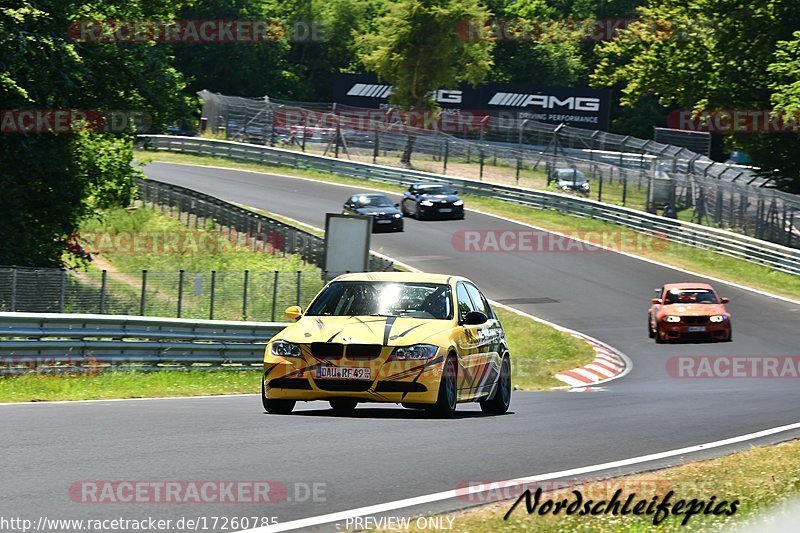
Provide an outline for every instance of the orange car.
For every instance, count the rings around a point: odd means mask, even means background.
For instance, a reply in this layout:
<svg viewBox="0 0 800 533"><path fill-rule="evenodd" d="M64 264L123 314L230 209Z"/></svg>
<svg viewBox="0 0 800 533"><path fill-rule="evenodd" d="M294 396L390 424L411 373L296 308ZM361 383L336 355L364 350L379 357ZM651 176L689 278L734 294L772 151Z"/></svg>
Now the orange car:
<svg viewBox="0 0 800 533"><path fill-rule="evenodd" d="M720 298L710 284L700 283L672 283L656 289L657 297L652 299L652 305L648 313L648 333L650 338L654 338L656 343L662 343L670 340L703 338L729 342L732 338L731 316L722 305L728 303L728 298Z"/></svg>

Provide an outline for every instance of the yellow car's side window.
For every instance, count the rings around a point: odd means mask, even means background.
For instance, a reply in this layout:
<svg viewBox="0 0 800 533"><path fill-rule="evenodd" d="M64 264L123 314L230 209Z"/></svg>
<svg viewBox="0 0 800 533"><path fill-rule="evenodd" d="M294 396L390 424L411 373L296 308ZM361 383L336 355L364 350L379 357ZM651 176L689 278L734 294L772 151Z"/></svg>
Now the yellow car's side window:
<svg viewBox="0 0 800 533"><path fill-rule="evenodd" d="M458 283L456 291L458 311L459 315L459 321L463 321L468 313L475 310L467 291L466 286L462 283Z"/></svg>

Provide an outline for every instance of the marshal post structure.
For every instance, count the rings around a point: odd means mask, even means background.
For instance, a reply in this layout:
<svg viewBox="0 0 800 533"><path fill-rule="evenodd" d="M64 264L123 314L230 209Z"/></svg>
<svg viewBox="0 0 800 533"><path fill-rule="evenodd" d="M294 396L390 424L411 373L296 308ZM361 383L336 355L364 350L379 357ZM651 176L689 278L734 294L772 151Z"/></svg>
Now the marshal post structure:
<svg viewBox="0 0 800 533"><path fill-rule="evenodd" d="M445 112L468 113L475 115L487 115L512 119L527 119L554 124L563 124L595 130L607 131L609 126L610 91L584 88L548 87L528 84L490 83L474 87L464 84L455 89L440 89L435 92L435 100ZM332 98L338 104L361 108L389 109L388 99L393 87L369 74L340 74L334 84Z"/></svg>

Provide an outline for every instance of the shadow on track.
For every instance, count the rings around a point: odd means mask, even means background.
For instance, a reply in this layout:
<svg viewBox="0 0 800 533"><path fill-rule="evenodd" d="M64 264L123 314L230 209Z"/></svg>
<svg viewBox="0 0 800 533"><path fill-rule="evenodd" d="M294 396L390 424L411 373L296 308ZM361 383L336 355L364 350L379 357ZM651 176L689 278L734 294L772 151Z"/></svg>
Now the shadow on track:
<svg viewBox="0 0 800 533"><path fill-rule="evenodd" d="M437 418L424 411L420 410L397 408L376 408L364 407L355 409L352 413L346 414L339 414L331 409L320 409L296 411L288 415L270 415L271 416L292 416L355 419L377 419L388 420L392 419L405 420L450 420L480 418L492 418L513 415L513 410L503 414L495 414L485 413L481 411L457 411L452 418L448 419ZM263 415L269 415L265 411Z"/></svg>

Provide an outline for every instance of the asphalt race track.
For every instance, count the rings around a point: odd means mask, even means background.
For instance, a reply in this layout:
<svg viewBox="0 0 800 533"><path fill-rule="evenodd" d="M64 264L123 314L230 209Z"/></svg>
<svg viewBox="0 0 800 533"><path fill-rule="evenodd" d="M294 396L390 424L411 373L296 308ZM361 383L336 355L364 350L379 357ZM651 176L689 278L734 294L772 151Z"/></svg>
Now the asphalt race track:
<svg viewBox="0 0 800 533"><path fill-rule="evenodd" d="M799 355L800 305L711 281L722 295L730 297L734 342L656 345L646 334L646 312L654 288L666 282L696 280L684 273L610 252L466 253L455 250L451 241L456 230L526 229L518 224L468 211L465 221L418 222L407 218L405 233L373 235L373 249L422 270L467 275L491 298L597 338L623 351L633 362L633 372L591 393L515 393L509 415L485 417L476 405L459 405L459 417L445 421L424 419L419 413L393 406L363 405L353 417L333 417L325 403L299 404L295 416L264 415L258 397L241 397L0 406L0 446L6 459L0 467L2 514L68 518L234 516L275 516L282 522L454 489L468 480L502 480L587 466L721 440L799 421L800 387L795 379L677 379L666 373L666 360L675 355ZM264 174L152 162L145 170L148 176L233 201L275 212L321 228L327 212L340 212L343 200L360 189ZM80 480L277 480L289 485L289 499L273 504L162 505L82 504L70 501L69 486ZM314 503L292 494L296 484L324 483L324 496ZM619 469L612 473L680 462L685 456ZM466 505L463 501L449 501L416 510L442 510ZM800 435L796 429L754 442L785 440ZM730 445L690 456L700 458L733 450Z"/></svg>

